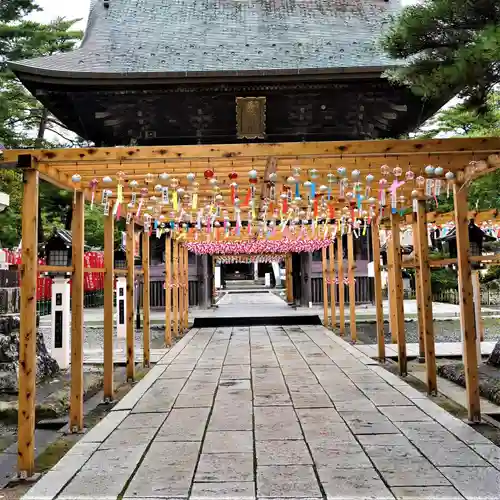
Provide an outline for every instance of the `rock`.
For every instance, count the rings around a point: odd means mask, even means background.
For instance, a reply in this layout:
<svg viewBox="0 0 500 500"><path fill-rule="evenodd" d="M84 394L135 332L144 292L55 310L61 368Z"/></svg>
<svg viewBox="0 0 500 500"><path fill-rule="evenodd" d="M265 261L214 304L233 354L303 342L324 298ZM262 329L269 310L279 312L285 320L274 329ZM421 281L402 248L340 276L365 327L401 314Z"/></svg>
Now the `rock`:
<svg viewBox="0 0 500 500"><path fill-rule="evenodd" d="M17 393L18 389L18 367L19 345L19 327L20 321L19 316L14 315L0 316L0 393ZM36 377L37 383L47 377L51 377L59 372L59 367L57 363L50 355L46 347L42 332L37 329L36 348L37 354Z"/></svg>
<svg viewBox="0 0 500 500"><path fill-rule="evenodd" d="M500 368L500 339L496 344L492 352L487 361L487 365L488 364L497 368Z"/></svg>

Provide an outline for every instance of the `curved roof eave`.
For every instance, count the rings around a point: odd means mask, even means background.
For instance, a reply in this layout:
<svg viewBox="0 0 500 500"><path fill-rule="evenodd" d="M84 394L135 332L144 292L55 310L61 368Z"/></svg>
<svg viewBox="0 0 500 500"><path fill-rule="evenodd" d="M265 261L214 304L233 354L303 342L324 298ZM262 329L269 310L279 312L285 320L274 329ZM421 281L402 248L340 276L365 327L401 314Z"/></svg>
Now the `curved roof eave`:
<svg viewBox="0 0 500 500"><path fill-rule="evenodd" d="M141 80L144 84L144 80L154 80L165 79L169 80L178 79L200 80L222 78L239 79L273 77L313 77L341 75L347 77L380 75L385 71L398 66L378 66L355 68L344 68L340 67L330 68L307 68L291 70L287 69L261 69L257 70L217 71L133 72L126 73L106 72L83 72L63 70L63 71L51 69L36 67L14 62L8 62L9 66L21 79L25 78L31 80L66 80L66 82L73 80L79 84L83 80L90 83L99 80L99 84L112 83L124 80Z"/></svg>

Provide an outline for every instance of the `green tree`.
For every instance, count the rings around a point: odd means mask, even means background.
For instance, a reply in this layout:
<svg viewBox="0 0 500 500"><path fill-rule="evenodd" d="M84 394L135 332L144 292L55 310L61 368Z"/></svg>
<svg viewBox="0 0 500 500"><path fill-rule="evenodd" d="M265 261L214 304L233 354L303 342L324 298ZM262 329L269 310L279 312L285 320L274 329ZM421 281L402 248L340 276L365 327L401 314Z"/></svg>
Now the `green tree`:
<svg viewBox="0 0 500 500"><path fill-rule="evenodd" d="M395 18L387 33L382 40L383 49L393 58L403 62L401 66L388 72L388 77L397 82L410 86L416 94L427 98L440 97L450 97L458 93L472 109L478 109L481 113L486 111L489 94L500 81L500 2L496 0L425 0L424 2L406 7L399 16Z"/></svg>

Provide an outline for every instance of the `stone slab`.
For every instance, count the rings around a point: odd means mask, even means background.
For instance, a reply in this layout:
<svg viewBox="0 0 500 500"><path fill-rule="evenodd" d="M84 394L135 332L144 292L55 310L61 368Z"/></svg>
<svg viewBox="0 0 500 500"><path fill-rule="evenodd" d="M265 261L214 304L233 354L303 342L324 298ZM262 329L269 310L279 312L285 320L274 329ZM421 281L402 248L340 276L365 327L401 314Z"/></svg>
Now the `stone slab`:
<svg viewBox="0 0 500 500"><path fill-rule="evenodd" d="M220 499L243 500L252 500L256 498L255 491L255 486L253 482L218 482L200 483L194 482L190 498L190 499L195 500Z"/></svg>
<svg viewBox="0 0 500 500"><path fill-rule="evenodd" d="M203 453L253 453L253 433L250 431L212 431L206 433L203 449Z"/></svg>
<svg viewBox="0 0 500 500"><path fill-rule="evenodd" d="M381 479L377 472L372 468L364 469L340 469L332 471L327 482L323 482L323 486L328 499L336 499L340 500L351 499L395 500L392 494Z"/></svg>
<svg viewBox="0 0 500 500"><path fill-rule="evenodd" d="M278 439L302 439L302 433L295 413L291 407L254 407L255 429L255 440Z"/></svg>
<svg viewBox="0 0 500 500"><path fill-rule="evenodd" d="M210 408L174 408L170 413L157 434L155 440L158 441L201 441L205 430Z"/></svg>
<svg viewBox="0 0 500 500"><path fill-rule="evenodd" d="M465 498L471 500L480 498L482 500L498 500L500 489L500 472L492 467L440 467L439 469L442 473Z"/></svg>
<svg viewBox="0 0 500 500"><path fill-rule="evenodd" d="M256 441L257 465L312 465L313 463L311 456L304 440L270 440L268 441Z"/></svg>
<svg viewBox="0 0 500 500"><path fill-rule="evenodd" d="M195 482L237 482L254 481L254 458L253 453L202 453L197 468L195 478Z"/></svg>
<svg viewBox="0 0 500 500"><path fill-rule="evenodd" d="M295 499L304 498L322 498L321 492L312 466L304 465L300 465L276 466L257 466L257 493L259 498L291 498Z"/></svg>

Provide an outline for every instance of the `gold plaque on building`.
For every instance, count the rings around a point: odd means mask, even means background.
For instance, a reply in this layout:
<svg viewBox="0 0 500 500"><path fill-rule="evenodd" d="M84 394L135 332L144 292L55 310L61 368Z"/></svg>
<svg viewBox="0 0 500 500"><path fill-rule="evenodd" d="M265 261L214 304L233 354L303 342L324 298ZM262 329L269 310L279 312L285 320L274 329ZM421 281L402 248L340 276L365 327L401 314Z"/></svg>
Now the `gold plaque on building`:
<svg viewBox="0 0 500 500"><path fill-rule="evenodd" d="M236 100L237 124L237 137L240 139L261 139L265 138L266 101L266 97L237 97Z"/></svg>

